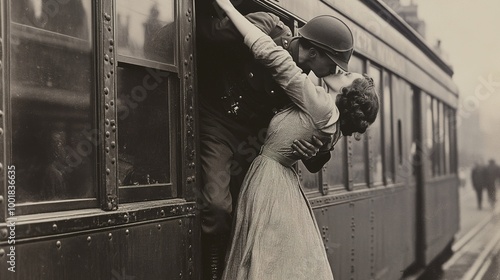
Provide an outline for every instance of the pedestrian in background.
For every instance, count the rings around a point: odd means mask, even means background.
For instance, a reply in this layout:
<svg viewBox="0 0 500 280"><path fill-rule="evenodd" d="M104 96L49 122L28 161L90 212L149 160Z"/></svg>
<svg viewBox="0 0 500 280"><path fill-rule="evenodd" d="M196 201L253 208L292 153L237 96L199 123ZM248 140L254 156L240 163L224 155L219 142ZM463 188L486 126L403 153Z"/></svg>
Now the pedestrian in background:
<svg viewBox="0 0 500 280"><path fill-rule="evenodd" d="M472 185L476 193L477 198L478 208L480 211L482 208L482 200L483 190L485 189L486 183L486 168L482 163L481 161L476 161L471 173L471 177Z"/></svg>
<svg viewBox="0 0 500 280"><path fill-rule="evenodd" d="M488 166L485 167L485 184L487 191L488 195L488 199L493 210L495 208L496 200L496 180L500 178L500 168L497 164L496 166L495 160L491 159L490 158Z"/></svg>

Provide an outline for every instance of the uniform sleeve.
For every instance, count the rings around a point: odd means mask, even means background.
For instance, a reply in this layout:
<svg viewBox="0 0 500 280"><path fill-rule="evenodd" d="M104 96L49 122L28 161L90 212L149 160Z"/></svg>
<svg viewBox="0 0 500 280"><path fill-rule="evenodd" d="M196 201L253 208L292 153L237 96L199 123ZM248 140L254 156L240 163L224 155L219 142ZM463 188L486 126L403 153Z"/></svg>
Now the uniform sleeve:
<svg viewBox="0 0 500 280"><path fill-rule="evenodd" d="M200 18L199 24L201 25L202 35L205 40L218 43L234 42L238 41L242 42L243 38L229 18L227 17L221 18L204 16ZM279 17L273 14L265 12L254 12L256 13L251 13L245 16L249 21L257 27L265 34L270 34L277 26L280 28L288 28L280 21Z"/></svg>
<svg viewBox="0 0 500 280"><path fill-rule="evenodd" d="M256 32L247 34L244 40L245 44L250 47L255 58L261 63L270 69L275 81L284 89L286 93L298 107L311 117L317 128L324 129L335 129L334 126L339 117L339 111L335 103L334 97L325 91L324 88L314 85L312 82L295 63L289 53L282 48L277 46L270 37L260 32Z"/></svg>

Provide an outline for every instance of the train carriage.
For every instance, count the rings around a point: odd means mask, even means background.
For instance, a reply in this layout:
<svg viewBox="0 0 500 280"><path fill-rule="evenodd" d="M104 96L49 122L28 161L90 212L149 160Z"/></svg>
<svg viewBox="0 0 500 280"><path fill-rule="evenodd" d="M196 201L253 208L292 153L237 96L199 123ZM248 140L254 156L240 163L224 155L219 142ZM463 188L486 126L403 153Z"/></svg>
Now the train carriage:
<svg viewBox="0 0 500 280"><path fill-rule="evenodd" d="M196 51L196 11L198 0L150 0L141 2L130 0L1 0L1 29L0 170L0 279L200 279L200 228L194 190L199 183ZM379 0L348 1L344 0L245 0L234 2L242 12L269 11L278 15L294 32L308 20L319 14L328 14L341 18L353 31L356 49L349 65L351 71L367 73L374 78L381 100L380 116L359 142L347 136L338 143L330 161L317 174L311 174L300 163L296 167L315 214L336 279L399 279L422 270L447 251L459 226L456 124L458 90L452 79L453 71L407 24ZM327 87L322 81L312 76L318 84Z"/></svg>

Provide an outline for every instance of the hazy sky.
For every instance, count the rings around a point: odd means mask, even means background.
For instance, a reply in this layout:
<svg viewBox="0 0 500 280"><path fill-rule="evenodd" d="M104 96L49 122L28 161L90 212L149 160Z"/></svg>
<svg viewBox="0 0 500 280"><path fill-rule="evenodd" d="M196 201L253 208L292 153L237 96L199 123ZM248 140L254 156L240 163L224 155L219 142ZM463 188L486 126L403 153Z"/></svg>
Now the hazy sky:
<svg viewBox="0 0 500 280"><path fill-rule="evenodd" d="M455 73L453 79L460 89L459 110L459 117L467 118L469 112L479 112L480 124L468 122L475 127L459 126L459 137L481 137L482 144L472 148L488 157L496 157L500 162L500 109L500 0L413 0L418 6L419 17L426 22L427 39L434 45L436 39L440 38L442 48L447 52ZM479 127L481 135L477 135L477 127Z"/></svg>
<svg viewBox="0 0 500 280"><path fill-rule="evenodd" d="M472 94L477 86L481 83L480 77L487 79L491 75L491 80L500 82L500 0L413 0L419 7L419 17L426 21L427 37L430 42L435 42L437 38L441 39L443 48L448 54L455 71L454 79L460 89L462 95ZM496 87L496 94L500 94L500 88Z"/></svg>

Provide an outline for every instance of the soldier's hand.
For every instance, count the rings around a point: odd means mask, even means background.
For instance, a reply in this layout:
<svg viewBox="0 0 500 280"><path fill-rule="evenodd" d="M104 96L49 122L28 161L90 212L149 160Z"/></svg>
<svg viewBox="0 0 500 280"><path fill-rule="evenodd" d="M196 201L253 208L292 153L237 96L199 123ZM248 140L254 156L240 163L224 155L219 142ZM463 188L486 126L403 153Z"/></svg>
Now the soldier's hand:
<svg viewBox="0 0 500 280"><path fill-rule="evenodd" d="M293 153L297 155L298 155L301 160L307 160L315 156L319 150L323 145L322 141L320 141L317 137L313 136L311 142L302 139L298 140L294 140L294 142L292 145Z"/></svg>

